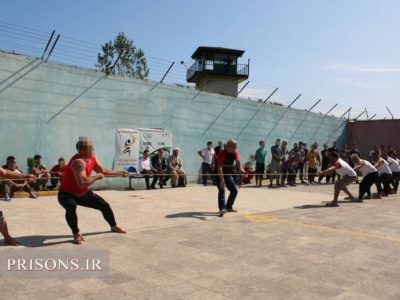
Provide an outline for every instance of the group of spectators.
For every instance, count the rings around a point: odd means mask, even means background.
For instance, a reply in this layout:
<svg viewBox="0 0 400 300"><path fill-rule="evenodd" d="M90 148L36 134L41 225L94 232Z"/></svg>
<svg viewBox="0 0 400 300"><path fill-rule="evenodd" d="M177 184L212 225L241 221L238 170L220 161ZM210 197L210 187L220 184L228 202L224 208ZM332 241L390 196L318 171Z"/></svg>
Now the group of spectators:
<svg viewBox="0 0 400 300"><path fill-rule="evenodd" d="M38 195L33 191L43 191L57 189L65 167L65 158L60 157L57 165L53 166L50 170L41 162L42 157L37 153L33 158L31 157L27 159L27 170L26 174L34 175L37 179L36 181L30 183L25 180L7 179L0 182L0 192L5 201L11 201L16 191L24 191L28 193L30 198L36 199ZM3 169L18 172L23 174L17 163L15 156L8 156L6 160L6 164L2 166Z"/></svg>
<svg viewBox="0 0 400 300"><path fill-rule="evenodd" d="M186 187L187 181L185 170L183 168L183 164L181 159L179 155L180 149L175 147L172 152L172 155L168 157L168 160L164 155L164 149L160 148L157 152L157 154L150 158L149 155L149 150L145 150L143 153L143 157L139 160L139 170L140 174L144 175L147 190L156 189L157 180L160 188L164 187L171 178L171 185L173 188L178 187ZM150 177L154 178L153 179L150 185Z"/></svg>

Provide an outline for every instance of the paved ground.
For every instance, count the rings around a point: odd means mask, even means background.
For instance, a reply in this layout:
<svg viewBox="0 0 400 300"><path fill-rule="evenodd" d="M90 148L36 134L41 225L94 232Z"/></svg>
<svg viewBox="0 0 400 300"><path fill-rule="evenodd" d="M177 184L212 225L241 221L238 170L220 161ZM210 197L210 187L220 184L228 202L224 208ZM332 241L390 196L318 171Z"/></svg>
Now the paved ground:
<svg viewBox="0 0 400 300"><path fill-rule="evenodd" d="M216 217L216 189L212 187L193 186L183 189L168 189L152 191L103 191L99 193L107 199L114 210L118 223L129 231L126 235L107 233L108 228L98 211L80 207L78 212L81 231L88 234L84 245L77 246L70 243L69 231L64 219L64 211L58 204L55 196L42 197L35 201L26 198L16 199L11 203L1 202L0 208L5 213L11 232L25 245L16 249L1 245L0 252L7 251L12 254L21 249L106 249L110 251L111 275L101 278L75 279L52 279L40 280L3 277L0 281L0 299L9 299L203 299L400 299L400 196L393 196L379 200L368 200L362 204L344 203L338 208L326 208L323 202L331 199L333 186L320 186L273 189L248 187L241 189L236 207L240 212L228 214L223 218ZM353 185L351 190L356 190L359 186Z"/></svg>

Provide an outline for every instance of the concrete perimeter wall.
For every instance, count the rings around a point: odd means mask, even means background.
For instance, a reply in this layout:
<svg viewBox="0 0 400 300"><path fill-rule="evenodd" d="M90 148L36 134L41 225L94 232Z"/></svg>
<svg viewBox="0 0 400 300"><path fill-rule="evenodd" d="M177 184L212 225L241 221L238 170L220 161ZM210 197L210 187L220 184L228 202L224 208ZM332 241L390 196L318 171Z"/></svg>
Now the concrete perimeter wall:
<svg viewBox="0 0 400 300"><path fill-rule="evenodd" d="M400 120L367 120L363 121L348 122L347 126L348 142L350 146L352 142L357 144L361 154L364 158L368 158L369 153L373 148L374 145L384 145L386 150L392 147L396 150L398 154L400 151Z"/></svg>
<svg viewBox="0 0 400 300"><path fill-rule="evenodd" d="M243 130L242 134L238 137L239 149L244 163L258 147L258 141L265 139L268 150L276 137L288 139L291 143L301 140L307 142L317 141L321 144L341 138L339 144L343 144L345 137L345 120L269 104L265 104L250 123L248 122L262 104L245 99L235 98L152 82L104 75L103 73L74 67L45 63L36 58L17 55L0 52L0 138L2 142L0 149L0 162L5 161L6 156L15 155L22 170L26 171L26 157L39 153L43 156L43 162L50 167L55 164L59 155L68 158L75 152L74 146L79 136L89 136L94 142L97 155L106 167L111 167L114 153L114 137L116 128L166 128L172 131L174 146L180 147L186 170L191 173L198 171L201 162L196 152L203 147L208 140L217 141L236 137ZM192 182L198 178L190 177Z"/></svg>

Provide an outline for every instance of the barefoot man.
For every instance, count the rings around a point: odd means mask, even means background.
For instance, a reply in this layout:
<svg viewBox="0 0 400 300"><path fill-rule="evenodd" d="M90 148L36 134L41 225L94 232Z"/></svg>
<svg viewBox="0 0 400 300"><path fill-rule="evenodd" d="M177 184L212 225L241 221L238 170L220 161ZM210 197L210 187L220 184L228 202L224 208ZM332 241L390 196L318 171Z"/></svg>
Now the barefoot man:
<svg viewBox="0 0 400 300"><path fill-rule="evenodd" d="M35 176L30 174L26 175L21 174L21 173L5 169L0 167L0 177L1 179L5 178L10 179L26 179L28 182L33 183L37 180ZM0 231L4 238L6 244L14 246L18 246L19 242L17 241L9 234L7 224L2 211L0 211Z"/></svg>
<svg viewBox="0 0 400 300"><path fill-rule="evenodd" d="M92 143L89 139L81 137L77 144L77 149L78 153L73 156L66 167L64 171L58 196L58 202L66 209L66 220L72 231L74 239L74 243L79 244L83 243L84 239L79 230L78 225L78 220L76 212L77 205L93 208L101 211L105 220L109 223L112 232L125 233L127 232L117 226L113 212L107 202L98 195L88 189L95 181L103 179L105 175L125 176L129 176L129 173L125 171L115 171L104 168L97 159L93 152L94 150ZM97 172L96 176L90 176L93 171Z"/></svg>

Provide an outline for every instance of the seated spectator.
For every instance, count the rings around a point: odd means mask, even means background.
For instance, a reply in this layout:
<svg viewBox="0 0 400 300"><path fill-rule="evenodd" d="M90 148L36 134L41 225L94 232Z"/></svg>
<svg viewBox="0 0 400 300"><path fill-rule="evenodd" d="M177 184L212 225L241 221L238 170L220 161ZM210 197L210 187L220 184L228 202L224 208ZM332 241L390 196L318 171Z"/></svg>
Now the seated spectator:
<svg viewBox="0 0 400 300"><path fill-rule="evenodd" d="M145 179L146 185L146 189L148 190L152 189L156 189L155 185L157 181L158 177L154 177L151 186L149 183L149 177L154 174L157 174L157 169L153 168L151 162L149 158L149 150L145 150L143 153L143 157L139 159L139 170L140 174L143 174Z"/></svg>
<svg viewBox="0 0 400 300"><path fill-rule="evenodd" d="M65 159L62 157L61 156L58 160L58 164L52 167L51 171L50 169L51 178L51 188L53 189L59 186L60 181L61 183L61 178L63 174L65 167Z"/></svg>
<svg viewBox="0 0 400 300"><path fill-rule="evenodd" d="M184 187L187 185L187 181L185 173L181 159L179 155L180 148L174 148L173 150L173 154L169 157L168 162L168 168L170 172L172 175L171 183L172 187L175 187L180 186Z"/></svg>
<svg viewBox="0 0 400 300"><path fill-rule="evenodd" d="M38 197L32 192L31 188L27 182L27 181L23 180L19 180L13 179L15 180L5 180L1 182L0 187L1 192L4 196L4 200L7 201L11 201L16 191L22 190L28 193L30 198L36 199ZM13 171L22 174L22 172L17 168L17 164L15 159L13 158L15 157L8 157L7 162L7 164L5 168L7 170Z"/></svg>
<svg viewBox="0 0 400 300"><path fill-rule="evenodd" d="M162 148L158 149L158 153L151 158L151 163L152 167L156 169L158 174L163 174L161 175L153 177L156 182L156 178L159 179L159 184L160 188L163 188L171 177L171 175L169 175L166 159L164 156L164 151Z"/></svg>
<svg viewBox="0 0 400 300"><path fill-rule="evenodd" d="M46 186L46 185L49 181L50 175L49 171L46 166L41 163L41 159L42 157L40 155L36 154L33 159L33 161L32 161L28 159L28 174L31 174L38 178L34 186L36 190L43 190L47 191L48 190Z"/></svg>

